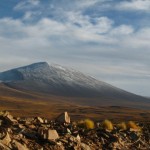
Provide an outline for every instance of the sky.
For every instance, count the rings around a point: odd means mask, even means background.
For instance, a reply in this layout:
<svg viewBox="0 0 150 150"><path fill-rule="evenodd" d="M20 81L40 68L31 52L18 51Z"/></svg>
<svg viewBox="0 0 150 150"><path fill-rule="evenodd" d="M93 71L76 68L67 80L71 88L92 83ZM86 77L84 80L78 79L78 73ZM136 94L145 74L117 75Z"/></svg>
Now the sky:
<svg viewBox="0 0 150 150"><path fill-rule="evenodd" d="M52 63L76 69L99 80L104 81L120 88L137 94L150 97L150 0L0 0L0 72L13 68L30 64L36 62L46 61L50 64Z"/></svg>

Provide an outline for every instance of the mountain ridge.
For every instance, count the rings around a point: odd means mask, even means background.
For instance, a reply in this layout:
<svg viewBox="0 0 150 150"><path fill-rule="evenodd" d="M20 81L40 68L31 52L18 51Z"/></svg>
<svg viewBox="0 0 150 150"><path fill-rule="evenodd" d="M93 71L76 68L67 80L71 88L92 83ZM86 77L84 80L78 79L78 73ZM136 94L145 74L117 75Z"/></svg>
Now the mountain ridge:
<svg viewBox="0 0 150 150"><path fill-rule="evenodd" d="M49 65L47 62L39 62L37 63L36 63L17 68L12 69L0 73L0 79L3 83L9 87L21 90L39 92L47 94L51 94L63 96L82 97L96 97L108 99L120 99L120 101L125 101L123 100L130 101L139 101L142 99L145 101L149 101L145 98L118 88L102 81L97 80L89 76L87 76L80 72L73 69L69 69L56 64Z"/></svg>

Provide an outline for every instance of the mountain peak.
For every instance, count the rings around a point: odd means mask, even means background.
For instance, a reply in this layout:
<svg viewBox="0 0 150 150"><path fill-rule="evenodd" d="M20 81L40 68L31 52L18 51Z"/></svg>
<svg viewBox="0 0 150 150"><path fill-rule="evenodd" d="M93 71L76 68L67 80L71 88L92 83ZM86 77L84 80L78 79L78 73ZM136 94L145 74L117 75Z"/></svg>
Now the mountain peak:
<svg viewBox="0 0 150 150"><path fill-rule="evenodd" d="M22 69L29 68L33 69L41 67L45 67L43 68L48 67L49 67L49 64L46 62L36 62L38 63L34 63L26 66L24 66L17 69Z"/></svg>
<svg viewBox="0 0 150 150"><path fill-rule="evenodd" d="M46 62L38 62L31 64L32 65L48 65L48 63Z"/></svg>

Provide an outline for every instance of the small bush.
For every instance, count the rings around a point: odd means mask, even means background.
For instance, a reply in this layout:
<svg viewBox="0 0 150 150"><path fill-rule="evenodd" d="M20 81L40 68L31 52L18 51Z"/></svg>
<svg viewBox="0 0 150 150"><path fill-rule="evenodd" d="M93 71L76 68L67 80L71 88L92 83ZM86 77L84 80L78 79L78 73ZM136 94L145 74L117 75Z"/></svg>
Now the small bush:
<svg viewBox="0 0 150 150"><path fill-rule="evenodd" d="M113 130L113 126L112 122L108 120L104 120L102 124L102 127L105 129L109 130Z"/></svg>
<svg viewBox="0 0 150 150"><path fill-rule="evenodd" d="M85 126L87 129L93 129L94 127L94 122L93 121L89 119L86 119L84 120Z"/></svg>
<svg viewBox="0 0 150 150"><path fill-rule="evenodd" d="M127 124L127 128L130 128L140 130L140 127L136 125L136 123L132 121L129 121Z"/></svg>
<svg viewBox="0 0 150 150"><path fill-rule="evenodd" d="M89 119L84 119L86 120L82 120L78 121L77 126L83 128L89 129L93 129L94 127L94 122L93 121Z"/></svg>
<svg viewBox="0 0 150 150"><path fill-rule="evenodd" d="M122 130L127 130L127 126L125 122L120 122L122 123L117 124L117 127Z"/></svg>

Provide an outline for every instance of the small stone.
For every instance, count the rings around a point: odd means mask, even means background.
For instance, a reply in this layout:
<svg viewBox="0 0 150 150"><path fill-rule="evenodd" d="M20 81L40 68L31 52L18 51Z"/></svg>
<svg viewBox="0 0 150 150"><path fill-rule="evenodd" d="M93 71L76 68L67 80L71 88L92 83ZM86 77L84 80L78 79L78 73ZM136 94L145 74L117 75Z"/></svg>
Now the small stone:
<svg viewBox="0 0 150 150"><path fill-rule="evenodd" d="M77 137L76 137L78 142L82 141L81 140L80 136L79 135L78 133Z"/></svg>
<svg viewBox="0 0 150 150"><path fill-rule="evenodd" d="M101 138L101 142L104 146L105 142L105 140L102 136Z"/></svg>
<svg viewBox="0 0 150 150"><path fill-rule="evenodd" d="M14 116L10 115L11 114L7 111L2 111L4 112L0 112L0 117L4 119L5 123L7 123L8 126L9 124L9 126L13 124L16 124L17 122L17 120L12 117ZM1 124L2 124L2 123L1 122Z"/></svg>
<svg viewBox="0 0 150 150"><path fill-rule="evenodd" d="M18 150L30 150L25 146L27 145L23 145L15 140L14 142L17 149Z"/></svg>
<svg viewBox="0 0 150 150"><path fill-rule="evenodd" d="M57 145L61 146L63 144L61 142L57 142Z"/></svg>
<svg viewBox="0 0 150 150"><path fill-rule="evenodd" d="M25 127L21 124L18 125L19 129L24 129Z"/></svg>
<svg viewBox="0 0 150 150"><path fill-rule="evenodd" d="M56 130L48 130L48 138L46 139L53 140L60 138L59 137L59 136Z"/></svg>
<svg viewBox="0 0 150 150"><path fill-rule="evenodd" d="M98 121L96 124L97 129L98 128L100 127L100 123Z"/></svg>
<svg viewBox="0 0 150 150"><path fill-rule="evenodd" d="M69 130L67 127L67 133L70 134L71 134L70 128Z"/></svg>
<svg viewBox="0 0 150 150"><path fill-rule="evenodd" d="M33 129L37 128L34 126L36 125L30 124L32 125L28 125L28 128Z"/></svg>
<svg viewBox="0 0 150 150"><path fill-rule="evenodd" d="M61 142L64 143L68 144L68 141L65 139L60 139Z"/></svg>
<svg viewBox="0 0 150 150"><path fill-rule="evenodd" d="M114 150L115 149L119 148L119 143L118 142L114 142L113 145Z"/></svg>
<svg viewBox="0 0 150 150"><path fill-rule="evenodd" d="M8 113L6 117L7 119L13 123L17 123L17 120L14 119L13 116Z"/></svg>
<svg viewBox="0 0 150 150"><path fill-rule="evenodd" d="M48 120L46 119L44 119L44 123L47 124L48 122Z"/></svg>
<svg viewBox="0 0 150 150"><path fill-rule="evenodd" d="M86 144L85 143L81 143L81 148L84 150L91 150L91 148Z"/></svg>
<svg viewBox="0 0 150 150"><path fill-rule="evenodd" d="M6 133L6 131L5 130L0 128L0 139L3 139L5 137Z"/></svg>
<svg viewBox="0 0 150 150"><path fill-rule="evenodd" d="M0 150L12 150L12 149L5 145L1 143L0 144Z"/></svg>
<svg viewBox="0 0 150 150"><path fill-rule="evenodd" d="M71 136L69 139L72 143L74 141L74 137Z"/></svg>
<svg viewBox="0 0 150 150"><path fill-rule="evenodd" d="M3 116L4 117L8 115L10 113L7 111L1 111L0 114L0 116Z"/></svg>
<svg viewBox="0 0 150 150"><path fill-rule="evenodd" d="M19 139L23 138L23 135L21 134L17 134L13 136L13 139Z"/></svg>
<svg viewBox="0 0 150 150"><path fill-rule="evenodd" d="M0 139L0 143L4 144L4 145L8 146L11 141L11 139L8 132L6 132L6 136L1 140Z"/></svg>
<svg viewBox="0 0 150 150"><path fill-rule="evenodd" d="M44 123L43 119L41 117L37 117L36 119L38 123Z"/></svg>

